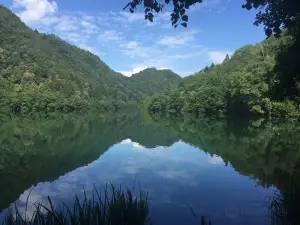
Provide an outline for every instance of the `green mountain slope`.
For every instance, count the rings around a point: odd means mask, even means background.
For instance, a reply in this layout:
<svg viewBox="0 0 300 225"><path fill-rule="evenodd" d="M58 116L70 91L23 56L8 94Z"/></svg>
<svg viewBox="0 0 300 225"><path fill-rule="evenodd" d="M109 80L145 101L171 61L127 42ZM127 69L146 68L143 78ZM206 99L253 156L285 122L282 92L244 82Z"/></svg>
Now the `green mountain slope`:
<svg viewBox="0 0 300 225"><path fill-rule="evenodd" d="M165 88L169 86L177 86L180 82L182 78L171 70L158 70L154 68L148 68L138 73L134 74L133 74L131 78L132 82L136 84L136 85L135 89L139 91L139 92L143 92L143 88L147 87L147 94L150 95L156 94L156 93L164 91Z"/></svg>
<svg viewBox="0 0 300 225"><path fill-rule="evenodd" d="M147 105L149 111L156 112L181 113L191 113L196 116L213 114L218 115L230 114L267 116L276 117L295 117L299 116L299 100L300 94L292 95L287 95L280 94L285 92L281 85L285 78L277 72L279 67L284 66L278 63L277 59L279 54L285 53L286 49L295 41L289 36L285 35L279 38L272 37L262 42L255 45L247 45L237 50L231 58L227 57L222 64L209 66L192 76L183 79L177 89L169 90L163 94L155 95L152 99L148 100ZM296 91L292 93L300 93L300 83L294 80Z"/></svg>
<svg viewBox="0 0 300 225"><path fill-rule="evenodd" d="M4 111L20 111L24 112L37 111L51 111L56 110L71 111L76 109L93 108L91 107L104 108L114 108L138 103L143 95L153 94L153 89L150 85L141 86L141 81L144 85L146 83L138 79L136 81L112 70L95 55L87 51L83 50L71 45L54 35L41 34L28 28L19 18L3 6L0 6L0 108ZM162 90L167 86L174 83L173 78L169 77L162 83L160 82L163 78L156 80L160 75L154 75L152 80L152 75L146 78L157 88L154 90ZM179 76L174 74L176 78Z"/></svg>

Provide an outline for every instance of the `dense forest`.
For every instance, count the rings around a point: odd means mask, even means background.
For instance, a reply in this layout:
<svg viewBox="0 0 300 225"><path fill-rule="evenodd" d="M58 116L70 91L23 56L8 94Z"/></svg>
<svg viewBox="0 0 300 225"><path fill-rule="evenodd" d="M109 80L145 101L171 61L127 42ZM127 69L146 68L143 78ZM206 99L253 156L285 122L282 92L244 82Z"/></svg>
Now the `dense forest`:
<svg viewBox="0 0 300 225"><path fill-rule="evenodd" d="M164 90L167 86L177 85L182 77L169 70L162 70L150 69L141 72L131 78L125 76L112 70L95 55L88 51L82 50L62 40L56 36L43 34L32 30L28 27L15 15L3 6L0 6L0 111L6 112L11 111L15 112L52 111L58 110L63 111L70 111L90 108L107 109L113 109L137 104L144 95L150 95ZM148 76L150 71L151 76Z"/></svg>
<svg viewBox="0 0 300 225"><path fill-rule="evenodd" d="M175 114L192 114L196 116L207 115L250 115L274 117L298 117L300 114L299 106L300 100L300 87L297 56L295 45L297 41L295 37L288 35L286 30L279 38L272 36L261 42L255 45L247 45L239 49L230 57L227 55L224 61L219 65L212 65L191 76L184 78L179 85L178 88L168 89L162 94L157 94L151 98L146 98L144 104L150 112L159 112Z"/></svg>
<svg viewBox="0 0 300 225"><path fill-rule="evenodd" d="M19 18L3 6L0 7L0 113L15 112L25 113L43 111L64 111L83 110L96 108L106 110L115 109L133 106L138 106L143 98L143 106L151 112L178 114L191 114L195 116L208 115L252 115L270 117L287 117L294 118L300 115L299 105L300 99L299 62L297 64L300 35L291 34L287 29L279 37L271 36L257 45L247 45L237 50L230 58L229 54L221 65L210 65L197 73L183 79L178 75L169 70L158 70L154 68L149 68L130 77L126 77L112 70L94 54L71 45L54 35L43 34L32 30L21 22Z"/></svg>

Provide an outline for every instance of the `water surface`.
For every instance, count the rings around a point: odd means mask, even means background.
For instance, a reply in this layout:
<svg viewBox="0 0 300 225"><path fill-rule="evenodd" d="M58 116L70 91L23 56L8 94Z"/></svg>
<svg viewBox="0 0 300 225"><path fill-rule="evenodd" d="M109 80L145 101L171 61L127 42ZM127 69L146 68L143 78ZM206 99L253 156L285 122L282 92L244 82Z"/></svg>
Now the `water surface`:
<svg viewBox="0 0 300 225"><path fill-rule="evenodd" d="M199 224L199 219L203 215L215 224L271 224L270 213L271 200L278 192L286 201L285 208L290 210L283 215L276 215L281 220L297 221L297 203L290 200L298 197L299 149L300 132L296 123L279 123L263 121L235 120L215 120L211 119L193 120L174 120L147 116L136 112L88 117L84 116L71 116L31 119L13 118L2 124L0 132L1 154L0 174L1 217L15 201L19 209L25 209L27 197L30 192L29 202L36 202L47 196L52 197L54 204L58 206L60 202L73 203L75 195L83 197L83 188L90 197L95 186L101 188L109 181L147 191L150 199L150 213L152 224ZM195 219L189 207L191 207L198 218ZM33 206L29 206L28 213L33 210Z"/></svg>

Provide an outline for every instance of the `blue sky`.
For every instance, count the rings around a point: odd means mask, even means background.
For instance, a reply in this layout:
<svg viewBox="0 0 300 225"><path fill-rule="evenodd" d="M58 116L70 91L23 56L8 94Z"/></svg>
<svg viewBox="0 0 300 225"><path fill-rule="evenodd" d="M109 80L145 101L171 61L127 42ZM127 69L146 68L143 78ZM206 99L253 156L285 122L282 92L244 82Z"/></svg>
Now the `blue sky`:
<svg viewBox="0 0 300 225"><path fill-rule="evenodd" d="M265 38L263 28L254 26L255 11L248 11L240 7L246 0L206 0L189 10L189 21L188 28L173 28L171 24L168 9L163 13L155 17L155 21L151 23L144 20L144 15L142 11L132 14L122 9L129 0L20 0L0 0L3 4L19 15L24 22L31 27L45 33L54 33L70 43L90 51L97 55L114 70L121 72L129 77L133 72L137 72L148 67L167 68L176 72L182 76L186 76L194 73L213 62L220 63L228 52L230 54L245 44L255 44Z"/></svg>

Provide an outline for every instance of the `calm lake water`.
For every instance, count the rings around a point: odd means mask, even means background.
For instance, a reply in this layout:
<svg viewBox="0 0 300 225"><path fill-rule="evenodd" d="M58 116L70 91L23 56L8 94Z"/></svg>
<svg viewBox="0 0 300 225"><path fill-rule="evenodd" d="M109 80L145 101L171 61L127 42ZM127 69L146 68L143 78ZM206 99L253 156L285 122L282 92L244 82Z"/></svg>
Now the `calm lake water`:
<svg viewBox="0 0 300 225"><path fill-rule="evenodd" d="M25 209L27 197L30 192L29 202L37 202L46 196L52 197L54 205L58 205L62 201L68 204L74 201L74 195L83 196L83 187L89 198L95 186L102 189L107 181L147 191L149 195L151 220L154 225L198 224L202 215L211 220L213 225L241 224L246 225L273 224L269 215L274 215L275 224L299 224L300 150L300 130L297 123L240 120L242 119L220 120L212 119L192 120L187 118L174 120L148 116L137 112L128 112L108 115L92 116L67 115L33 119L13 118L5 120L0 126L0 212L0 220L15 202L20 209ZM27 212L32 214L33 206L29 204ZM189 206L193 209L198 219L194 218ZM276 211L274 205L280 206Z"/></svg>

